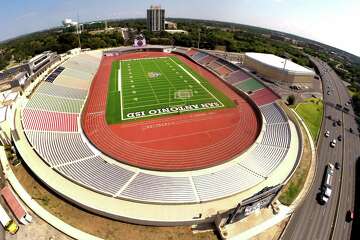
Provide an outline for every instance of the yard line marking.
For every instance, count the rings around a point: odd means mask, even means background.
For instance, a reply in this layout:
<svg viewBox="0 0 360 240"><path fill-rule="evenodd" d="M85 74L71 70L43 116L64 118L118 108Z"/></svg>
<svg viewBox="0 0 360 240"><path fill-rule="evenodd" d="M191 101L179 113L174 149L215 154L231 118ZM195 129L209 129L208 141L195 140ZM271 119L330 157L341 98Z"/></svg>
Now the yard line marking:
<svg viewBox="0 0 360 240"><path fill-rule="evenodd" d="M143 68L142 62L139 62L141 67L143 71L143 74L147 80L148 83L150 87L151 88L154 95L158 103L159 103L159 101L155 92L152 86L150 81L149 80L148 76L146 76L144 66Z"/></svg>
<svg viewBox="0 0 360 240"><path fill-rule="evenodd" d="M222 107L224 107L224 104L215 96L206 88L202 85L200 81L184 68L184 67L177 63L170 57L171 60L178 66L186 73L195 81L206 91L215 99L219 102Z"/></svg>

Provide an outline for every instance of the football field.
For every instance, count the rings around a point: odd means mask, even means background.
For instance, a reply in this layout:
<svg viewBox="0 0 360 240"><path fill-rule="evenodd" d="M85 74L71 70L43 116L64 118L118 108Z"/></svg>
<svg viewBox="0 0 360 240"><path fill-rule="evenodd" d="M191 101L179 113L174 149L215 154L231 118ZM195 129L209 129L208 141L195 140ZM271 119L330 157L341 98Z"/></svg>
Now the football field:
<svg viewBox="0 0 360 240"><path fill-rule="evenodd" d="M190 112L233 107L234 103L222 93L217 90L205 79L194 71L175 56L169 57L149 58L115 61L113 62L109 84L109 89L107 101L106 116L107 122L111 124L134 119L141 119L164 115L179 114Z"/></svg>

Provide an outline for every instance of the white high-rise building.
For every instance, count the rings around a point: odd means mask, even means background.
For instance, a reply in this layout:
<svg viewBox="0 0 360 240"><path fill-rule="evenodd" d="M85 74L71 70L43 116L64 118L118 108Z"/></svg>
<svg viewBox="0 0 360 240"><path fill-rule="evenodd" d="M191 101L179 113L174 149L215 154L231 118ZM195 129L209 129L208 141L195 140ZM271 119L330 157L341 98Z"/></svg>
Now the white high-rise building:
<svg viewBox="0 0 360 240"><path fill-rule="evenodd" d="M161 6L153 6L153 5L149 8L151 9L147 9L147 27L149 31L153 32L160 31L164 31L165 29L165 9L162 9Z"/></svg>

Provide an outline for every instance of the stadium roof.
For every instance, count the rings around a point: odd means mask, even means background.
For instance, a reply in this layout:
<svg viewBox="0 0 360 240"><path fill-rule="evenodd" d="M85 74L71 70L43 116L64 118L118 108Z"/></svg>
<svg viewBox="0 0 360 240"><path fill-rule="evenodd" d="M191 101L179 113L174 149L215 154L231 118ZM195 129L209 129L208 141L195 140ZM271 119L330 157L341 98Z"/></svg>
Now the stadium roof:
<svg viewBox="0 0 360 240"><path fill-rule="evenodd" d="M248 57L256 61L261 62L261 63L280 70L284 70L288 72L289 73L296 74L315 75L315 72L312 70L304 67L295 63L290 60L287 60L285 65L285 59L272 54L256 53L250 52L245 54Z"/></svg>

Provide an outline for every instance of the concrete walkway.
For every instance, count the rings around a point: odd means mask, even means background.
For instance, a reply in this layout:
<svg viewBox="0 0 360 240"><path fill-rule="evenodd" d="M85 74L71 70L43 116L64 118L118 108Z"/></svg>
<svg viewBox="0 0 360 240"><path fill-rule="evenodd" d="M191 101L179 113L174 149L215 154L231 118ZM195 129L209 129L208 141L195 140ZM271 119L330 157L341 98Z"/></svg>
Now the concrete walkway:
<svg viewBox="0 0 360 240"><path fill-rule="evenodd" d="M34 200L32 198L25 190L17 179L12 170L7 159L4 147L0 146L0 157L2 166L4 170L4 174L7 179L17 194L28 207L37 215L49 224L60 231L69 236L75 239L84 240L102 240L99 238L79 230L69 225L50 213L41 206Z"/></svg>

